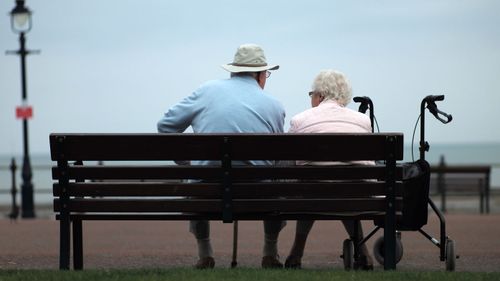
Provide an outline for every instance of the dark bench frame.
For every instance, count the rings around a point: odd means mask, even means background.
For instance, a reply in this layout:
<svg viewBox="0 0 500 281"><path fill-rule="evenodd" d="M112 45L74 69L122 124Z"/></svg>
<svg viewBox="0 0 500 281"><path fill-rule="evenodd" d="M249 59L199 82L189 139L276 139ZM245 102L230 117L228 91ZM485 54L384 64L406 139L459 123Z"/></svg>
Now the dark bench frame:
<svg viewBox="0 0 500 281"><path fill-rule="evenodd" d="M402 172L396 165L396 160L403 160L403 135L399 133L377 133L373 134L50 134L51 158L58 163L53 168L54 188L54 210L60 223L60 269L70 269L71 231L73 236L73 259L74 269L83 269L83 249L82 220L186 220L199 219L229 222L244 220L291 220L304 219L327 220L355 219L364 220L379 220L384 221L385 269L396 269L396 217L401 215L404 219L401 177ZM233 165L233 160L249 160L253 159L333 161L384 160L386 165L369 166L343 165L317 166L249 166ZM166 160L202 160L220 160L219 166L178 166ZM93 161L107 161L105 166L92 164ZM116 165L107 165L114 161L121 161ZM183 198L165 198L171 196L180 196Z"/></svg>

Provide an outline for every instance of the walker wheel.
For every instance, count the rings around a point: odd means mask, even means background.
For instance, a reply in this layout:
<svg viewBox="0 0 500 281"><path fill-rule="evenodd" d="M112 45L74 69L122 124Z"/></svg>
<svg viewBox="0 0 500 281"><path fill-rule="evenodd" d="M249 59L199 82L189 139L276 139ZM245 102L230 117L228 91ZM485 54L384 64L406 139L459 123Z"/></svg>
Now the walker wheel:
<svg viewBox="0 0 500 281"><path fill-rule="evenodd" d="M445 255L446 253L446 270L449 271L455 271L456 261L455 248L454 241L450 239L447 239L446 242Z"/></svg>
<svg viewBox="0 0 500 281"><path fill-rule="evenodd" d="M352 240L348 239L347 239L343 241L343 254L342 256L344 264L344 269L346 270L350 270L353 268L354 262L354 245Z"/></svg>
<svg viewBox="0 0 500 281"><path fill-rule="evenodd" d="M377 261L380 265L384 265L385 248L384 247L384 237L382 236L378 238L374 244L373 248L374 256ZM399 263L402 258L403 254L403 247L400 234L398 233L396 237L396 254L395 258L396 260L396 264Z"/></svg>

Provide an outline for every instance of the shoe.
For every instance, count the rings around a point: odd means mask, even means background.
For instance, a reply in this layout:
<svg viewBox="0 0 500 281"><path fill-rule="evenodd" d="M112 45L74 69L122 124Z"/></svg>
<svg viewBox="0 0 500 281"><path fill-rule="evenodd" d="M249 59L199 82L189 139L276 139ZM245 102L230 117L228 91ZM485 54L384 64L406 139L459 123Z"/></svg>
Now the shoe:
<svg viewBox="0 0 500 281"><path fill-rule="evenodd" d="M213 257L203 257L205 258L200 258L195 265L194 264L195 269L210 269L214 268L215 264Z"/></svg>
<svg viewBox="0 0 500 281"><path fill-rule="evenodd" d="M361 270L370 271L374 269L373 265L373 261L371 257L369 256L360 256L356 261L355 259L353 266L354 270Z"/></svg>
<svg viewBox="0 0 500 281"><path fill-rule="evenodd" d="M285 262L285 268L292 269L301 269L301 257L291 255L289 256L288 256Z"/></svg>
<svg viewBox="0 0 500 281"><path fill-rule="evenodd" d="M262 262L261 264L263 269L272 269L283 268L283 264L279 261L278 256L265 256L262 258Z"/></svg>

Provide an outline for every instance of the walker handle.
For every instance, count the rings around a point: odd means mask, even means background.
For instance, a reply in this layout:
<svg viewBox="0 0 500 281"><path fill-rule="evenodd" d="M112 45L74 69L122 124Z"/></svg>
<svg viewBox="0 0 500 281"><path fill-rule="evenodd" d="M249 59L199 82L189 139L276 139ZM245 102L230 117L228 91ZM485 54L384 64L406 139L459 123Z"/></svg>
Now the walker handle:
<svg viewBox="0 0 500 281"><path fill-rule="evenodd" d="M361 103L358 111L362 113L366 113L367 109L368 109L368 105L371 99L365 96L357 96L353 98L353 101L357 103Z"/></svg>
<svg viewBox="0 0 500 281"><path fill-rule="evenodd" d="M426 104L427 102L427 107L431 113L435 116L435 118L442 122L444 124L446 124L452 121L452 119L453 119L451 114L448 114L438 109L437 105L436 105L435 101L440 101L444 100L444 95L430 95L425 98ZM443 116L447 119L445 119L440 116Z"/></svg>

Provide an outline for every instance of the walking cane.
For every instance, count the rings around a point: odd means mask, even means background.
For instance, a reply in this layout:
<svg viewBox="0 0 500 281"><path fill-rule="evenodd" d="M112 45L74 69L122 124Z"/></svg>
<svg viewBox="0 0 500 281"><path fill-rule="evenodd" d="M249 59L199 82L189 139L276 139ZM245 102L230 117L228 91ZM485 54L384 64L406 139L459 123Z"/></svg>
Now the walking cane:
<svg viewBox="0 0 500 281"><path fill-rule="evenodd" d="M233 250L232 257L231 268L235 268L237 265L237 255L238 237L238 221L234 221L233 224Z"/></svg>

